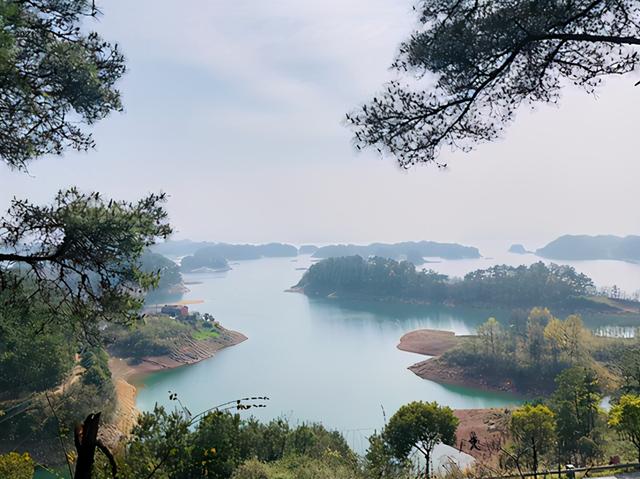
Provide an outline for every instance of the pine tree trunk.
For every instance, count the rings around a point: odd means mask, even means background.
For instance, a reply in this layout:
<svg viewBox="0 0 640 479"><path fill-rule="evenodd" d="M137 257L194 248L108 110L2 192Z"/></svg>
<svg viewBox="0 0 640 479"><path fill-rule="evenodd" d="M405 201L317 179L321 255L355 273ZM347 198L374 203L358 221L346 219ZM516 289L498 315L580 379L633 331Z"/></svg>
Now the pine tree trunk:
<svg viewBox="0 0 640 479"><path fill-rule="evenodd" d="M97 436L99 427L100 413L95 414L90 414L85 420L83 424L76 427L74 435L75 444L78 456L75 470L74 479L91 479L95 453L97 445Z"/></svg>
<svg viewBox="0 0 640 479"><path fill-rule="evenodd" d="M425 472L425 477L426 479L430 479L430 453L426 453L425 456L426 461Z"/></svg>

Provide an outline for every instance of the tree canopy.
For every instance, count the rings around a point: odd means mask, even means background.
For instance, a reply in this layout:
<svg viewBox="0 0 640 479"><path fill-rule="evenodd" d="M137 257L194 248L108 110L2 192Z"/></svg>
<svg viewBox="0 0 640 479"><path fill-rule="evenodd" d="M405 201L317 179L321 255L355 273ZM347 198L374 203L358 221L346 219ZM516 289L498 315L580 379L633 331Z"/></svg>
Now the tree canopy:
<svg viewBox="0 0 640 479"><path fill-rule="evenodd" d="M638 459L640 462L640 396L629 394L625 394L620 399L618 403L611 408L609 419L609 425L617 431L623 437L631 442L637 448L638 454Z"/></svg>
<svg viewBox="0 0 640 479"><path fill-rule="evenodd" d="M61 154L67 148L86 150L93 146L93 140L86 128L115 110L121 110L120 92L114 86L125 70L124 59L117 46L105 41L96 32L87 32L81 25L83 18L97 16L95 3L88 0L0 0L0 159L11 168L25 169L30 161L48 154Z"/></svg>
<svg viewBox="0 0 640 479"><path fill-rule="evenodd" d="M426 478L430 476L430 462L433 449L440 442L450 445L454 445L456 438L455 434L459 421L449 407L439 405L435 402L426 403L421 401L415 401L401 407L390 419L383 432L383 436L395 456L402 459L407 458L415 447L424 457L426 462Z"/></svg>
<svg viewBox="0 0 640 479"><path fill-rule="evenodd" d="M468 273L461 281L430 270L416 270L414 265L406 261L399 262L379 257L364 259L360 255L336 258L329 258L312 265L296 286L307 294L324 296L334 293L338 295L372 298L387 298L462 305L491 305L531 307L543 304L565 308L577 306L587 309L598 306L581 298L594 291L592 279L568 266L552 264L548 265L541 262L516 267L501 265Z"/></svg>
<svg viewBox="0 0 640 479"><path fill-rule="evenodd" d="M139 267L139 259L145 248L171 233L163 205L165 195L151 195L135 203L104 200L98 193L84 194L75 189L59 192L52 206L38 206L26 200L14 200L6 216L0 220L0 292L5 299L0 310L1 317L9 307L26 310L38 302L47 306L48 315L42 315L45 321L75 320L84 333L90 333L99 321L128 321L135 317L143 299L143 289L153 285L157 275L143 273Z"/></svg>
<svg viewBox="0 0 640 479"><path fill-rule="evenodd" d="M541 455L553 447L555 435L554 413L546 406L541 404L537 405L533 405L527 404L513 411L511 421L510 429L513 437L516 453L523 459L533 472L537 472Z"/></svg>
<svg viewBox="0 0 640 479"><path fill-rule="evenodd" d="M499 138L521 105L536 102L557 103L563 86L572 83L594 93L604 76L625 74L632 71L639 61L637 47L640 43L640 4L635 0L508 0L488 1L466 0L421 0L416 8L420 25L401 46L392 68L401 73L400 78L388 83L382 92L346 118L355 131L356 147L372 146L391 153L404 168L423 162L435 162L442 167L437 157L443 147L468 151L478 142L489 141Z"/></svg>

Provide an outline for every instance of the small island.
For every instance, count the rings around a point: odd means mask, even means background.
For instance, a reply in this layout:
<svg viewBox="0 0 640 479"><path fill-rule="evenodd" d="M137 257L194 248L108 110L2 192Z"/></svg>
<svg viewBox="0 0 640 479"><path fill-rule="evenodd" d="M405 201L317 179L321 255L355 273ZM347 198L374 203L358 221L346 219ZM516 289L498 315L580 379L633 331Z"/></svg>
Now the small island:
<svg viewBox="0 0 640 479"><path fill-rule="evenodd" d="M216 253L207 249L202 249L195 252L193 255L182 258L180 265L181 272L189 273L220 272L228 271L231 269L227 260L216 255Z"/></svg>
<svg viewBox="0 0 640 479"><path fill-rule="evenodd" d="M515 244L511 245L508 251L508 252L516 254L532 254L532 252L527 250L526 249L522 244Z"/></svg>
<svg viewBox="0 0 640 479"><path fill-rule="evenodd" d="M257 259L267 257L294 257L298 255L298 249L294 245L279 243L257 244L240 244L220 243L205 241L198 242L189 240L170 241L155 244L152 248L154 252L165 255L178 257L183 256L207 256L221 258L229 261L233 261Z"/></svg>

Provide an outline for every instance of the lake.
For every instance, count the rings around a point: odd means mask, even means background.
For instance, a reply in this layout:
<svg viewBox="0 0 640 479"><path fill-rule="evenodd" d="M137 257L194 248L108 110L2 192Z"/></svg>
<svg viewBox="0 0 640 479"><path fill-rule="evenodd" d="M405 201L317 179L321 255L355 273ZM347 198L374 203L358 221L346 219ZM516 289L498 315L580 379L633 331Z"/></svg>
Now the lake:
<svg viewBox="0 0 640 479"><path fill-rule="evenodd" d="M311 262L308 256L296 258L272 258L234 263L229 272L185 275L186 282L194 282L185 298L203 300L191 309L210 313L226 327L244 333L249 339L242 344L222 351L213 358L191 366L153 374L143 379L137 401L138 409L149 410L157 403L172 407L167 391L177 392L184 404L195 413L229 400L247 396L264 395L270 397L267 408L252 411L256 417L267 420L281 415L293 422L320 421L326 426L341 431L352 446L361 453L366 449L368 436L384 424L383 409L389 417L401 405L414 400L435 401L456 408L481 408L515 404L520 401L512 396L438 384L416 377L406 367L426 357L398 350L396 346L403 333L420 328L450 330L460 334L472 333L493 311L382 303L372 304L308 298L301 294L283 292L298 281ZM597 278L598 285L616 284L630 291L640 288L640 266L624 262L581 262L576 268ZM535 261L536 257L505 254L505 258L434 262L425 266L452 275L461 275L473 269L484 268L496 263L520 264Z"/></svg>

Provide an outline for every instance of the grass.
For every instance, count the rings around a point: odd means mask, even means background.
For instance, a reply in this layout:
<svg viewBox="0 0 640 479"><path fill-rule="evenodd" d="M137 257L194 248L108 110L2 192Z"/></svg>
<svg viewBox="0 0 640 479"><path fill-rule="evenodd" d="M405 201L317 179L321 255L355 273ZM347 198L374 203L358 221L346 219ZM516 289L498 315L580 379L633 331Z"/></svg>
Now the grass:
<svg viewBox="0 0 640 479"><path fill-rule="evenodd" d="M636 314L640 313L640 304L636 302L627 300L621 300L600 296L588 296L585 298L594 303L603 304L621 312L625 313L629 313Z"/></svg>
<svg viewBox="0 0 640 479"><path fill-rule="evenodd" d="M213 339L219 337L220 333L214 329L200 329L192 333L192 337L196 340L200 341L204 340Z"/></svg>

